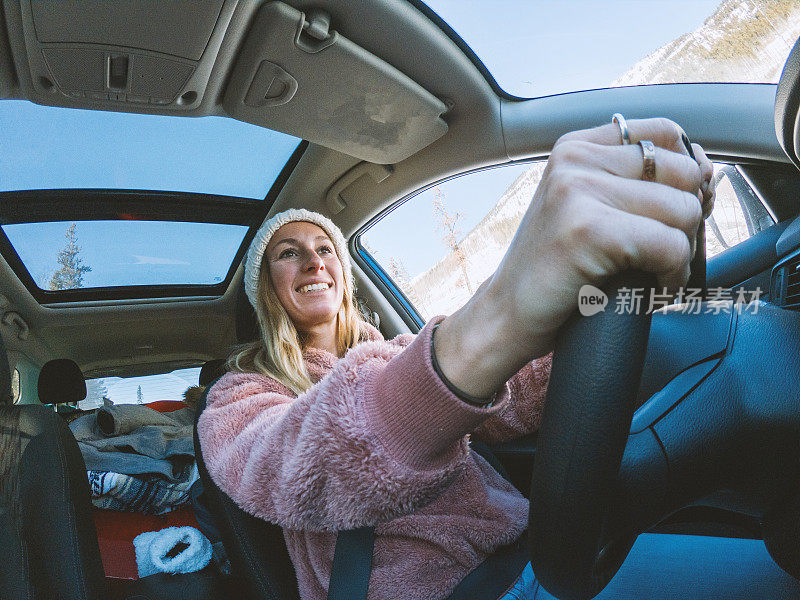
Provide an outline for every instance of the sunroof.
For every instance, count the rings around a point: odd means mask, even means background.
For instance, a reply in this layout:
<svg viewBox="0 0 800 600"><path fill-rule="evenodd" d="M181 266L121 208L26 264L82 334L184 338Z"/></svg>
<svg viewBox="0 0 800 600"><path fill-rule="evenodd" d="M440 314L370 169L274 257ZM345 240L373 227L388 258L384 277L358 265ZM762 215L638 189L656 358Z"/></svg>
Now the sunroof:
<svg viewBox="0 0 800 600"><path fill-rule="evenodd" d="M81 110L41 106L25 101L5 100L0 103L0 191L103 188L190 192L263 199L301 140L294 137L228 118L163 116Z"/></svg>
<svg viewBox="0 0 800 600"><path fill-rule="evenodd" d="M3 225L2 230L7 236L36 285L43 290L69 290L81 288L162 285L214 285L223 282L248 229L246 226L208 223L139 221L79 221L67 222L28 223Z"/></svg>
<svg viewBox="0 0 800 600"><path fill-rule="evenodd" d="M424 0L472 49L504 91L517 97L528 98L582 90L633 85L703 82L776 83L793 43L800 35L800 2L783 0L561 0Z"/></svg>

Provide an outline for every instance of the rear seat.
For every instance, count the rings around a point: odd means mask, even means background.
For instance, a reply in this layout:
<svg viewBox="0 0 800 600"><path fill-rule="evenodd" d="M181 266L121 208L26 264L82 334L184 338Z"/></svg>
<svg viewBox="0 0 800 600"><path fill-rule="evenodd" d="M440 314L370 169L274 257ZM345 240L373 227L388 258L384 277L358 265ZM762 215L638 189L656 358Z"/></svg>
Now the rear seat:
<svg viewBox="0 0 800 600"><path fill-rule="evenodd" d="M84 377L80 368L75 362L69 359L56 359L46 362L40 372L37 385L39 399L42 404L53 405L56 411L69 420L83 412L78 409L69 405L78 403L86 398L87 390Z"/></svg>
<svg viewBox="0 0 800 600"><path fill-rule="evenodd" d="M139 578L133 543L135 536L147 531L155 531L174 526L200 527L190 504L186 504L164 515L149 515L92 508L102 564L112 598L123 598L130 590L131 582ZM39 375L38 389L41 403L59 406L69 403L76 403L86 398L86 387L83 375L78 365L69 359L59 359L47 362ZM163 595L172 585L182 585L181 590L193 589L199 599L206 597L204 590L217 589L220 583L202 572L195 582L189 585L158 576L163 574L152 575L140 581L145 587L137 584L136 591L142 598L183 597L183 592L171 591L168 596ZM147 404L148 408L166 413L188 406L182 401L164 400ZM207 375L215 372L225 361L210 361L204 368ZM74 409L70 413L80 413L85 412ZM60 414L67 416L65 411L57 410ZM201 381L205 380L201 373Z"/></svg>

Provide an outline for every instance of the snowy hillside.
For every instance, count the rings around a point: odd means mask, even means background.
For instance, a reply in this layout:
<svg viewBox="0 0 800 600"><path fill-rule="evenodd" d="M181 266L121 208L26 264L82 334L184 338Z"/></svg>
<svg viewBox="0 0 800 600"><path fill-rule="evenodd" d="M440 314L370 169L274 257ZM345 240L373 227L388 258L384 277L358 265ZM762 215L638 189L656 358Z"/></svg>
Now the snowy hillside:
<svg viewBox="0 0 800 600"><path fill-rule="evenodd" d="M473 290L494 272L511 240L532 198L544 170L545 163L536 163L518 177L502 195L492 209L459 243L467 258L467 273ZM451 314L470 298L455 256L451 253L427 271L413 278L410 283L411 289L403 290L418 301L414 304L426 318L438 314Z"/></svg>
<svg viewBox="0 0 800 600"><path fill-rule="evenodd" d="M611 85L620 86L661 83L719 81L742 82L777 82L783 65L791 48L800 35L800 3L796 0L726 0L699 28L672 41L637 63Z"/></svg>

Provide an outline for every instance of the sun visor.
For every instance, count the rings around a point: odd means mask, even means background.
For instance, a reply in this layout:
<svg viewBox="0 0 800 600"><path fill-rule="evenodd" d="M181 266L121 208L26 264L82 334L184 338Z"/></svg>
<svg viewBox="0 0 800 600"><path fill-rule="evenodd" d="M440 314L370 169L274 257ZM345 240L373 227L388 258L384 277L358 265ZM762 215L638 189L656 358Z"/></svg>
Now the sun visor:
<svg viewBox="0 0 800 600"><path fill-rule="evenodd" d="M370 162L384 164L397 163L432 143L446 133L447 125L441 117L446 110L445 104L401 72L335 31L327 13L313 9L303 13L281 2L270 2L260 9L242 47L224 97L224 109L235 118L296 136Z"/></svg>

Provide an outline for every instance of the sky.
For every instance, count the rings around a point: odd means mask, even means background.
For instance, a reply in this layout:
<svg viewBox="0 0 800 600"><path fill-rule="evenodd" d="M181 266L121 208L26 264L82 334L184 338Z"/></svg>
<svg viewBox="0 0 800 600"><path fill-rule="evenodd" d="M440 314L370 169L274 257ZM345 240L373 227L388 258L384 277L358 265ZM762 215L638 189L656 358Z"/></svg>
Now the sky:
<svg viewBox="0 0 800 600"><path fill-rule="evenodd" d="M219 194L262 199L299 142L296 138L232 119L217 117L196 118L78 110L39 106L26 101L2 101L0 105L0 190L77 188L105 188L165 190Z"/></svg>
<svg viewBox="0 0 800 600"><path fill-rule="evenodd" d="M697 28L720 5L720 0L493 0L427 0L426 4L441 16L472 48L485 64L503 89L514 95L533 97L578 90L606 87L633 64L674 39Z"/></svg>
<svg viewBox="0 0 800 600"><path fill-rule="evenodd" d="M244 226L204 223L151 222L132 221L85 221L76 223L76 232L82 264L93 269L83 275L83 287L159 284L214 284L223 280L247 230ZM8 225L2 227L36 283L43 289L49 289L49 282L57 266L56 260L58 253L66 244L65 234L71 223L63 222Z"/></svg>

